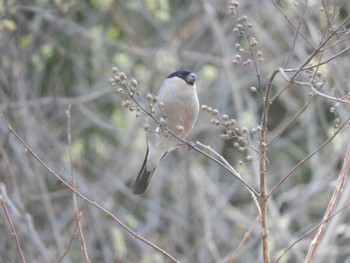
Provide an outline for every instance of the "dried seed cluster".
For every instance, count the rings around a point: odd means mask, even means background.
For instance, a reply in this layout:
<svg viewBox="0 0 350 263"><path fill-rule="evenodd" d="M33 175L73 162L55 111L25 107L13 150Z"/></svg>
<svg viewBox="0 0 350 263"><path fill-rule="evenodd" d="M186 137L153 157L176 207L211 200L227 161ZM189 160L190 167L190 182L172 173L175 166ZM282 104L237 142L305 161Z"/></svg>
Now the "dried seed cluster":
<svg viewBox="0 0 350 263"><path fill-rule="evenodd" d="M245 36L246 42L247 43L241 44L237 42L234 45L237 50L240 53L235 56L232 61L233 64L238 65L249 66L253 59L263 64L264 60L262 51L258 50L259 44L255 37L252 35L253 27L252 23L249 22L249 17L246 15L239 16L239 2L235 1L231 1L229 8L229 13L233 16L238 16L237 21L236 19L236 24L233 29L234 34L238 36L238 37ZM246 46L247 51L242 46ZM246 57L248 58L241 58Z"/></svg>
<svg viewBox="0 0 350 263"><path fill-rule="evenodd" d="M258 135L262 128L258 126L250 130L246 127L238 127L236 119L230 118L228 114L222 114L216 109L206 105L202 105L201 108L204 112L208 113L211 117L210 122L212 125L224 127L225 131L224 133L220 134L220 138L224 140L233 140L233 144L234 148L241 152L245 154L246 161L244 162L242 160L242 164L253 160L253 157L247 153L249 145L249 140L248 138L250 134L254 135Z"/></svg>
<svg viewBox="0 0 350 263"><path fill-rule="evenodd" d="M122 103L122 108L127 109L132 112L135 111L136 113L136 117L143 115L141 110L140 107L136 105L134 101L135 101L136 97L140 96L140 90L138 89L138 85L137 81L133 78L128 79L125 73L120 71L115 67L114 66L111 70L112 72L112 76L110 80L110 82L111 86L116 88L117 92L125 96L125 98Z"/></svg>
<svg viewBox="0 0 350 263"><path fill-rule="evenodd" d="M124 96L124 99L122 103L122 108L127 109L132 112L136 111L136 118L145 115L153 115L155 112L155 106L157 105L161 112L165 112L164 110L164 104L158 100L158 97L150 93L146 95L146 98L148 103L147 108L140 107L138 102L140 98L140 92L137 81L133 78L127 78L126 74L120 71L115 67L111 68L112 76L110 80L111 86L116 88L117 92ZM161 128L166 126L167 119L165 113L164 113L160 119L158 120L160 124ZM181 125L177 127L177 132L181 132L185 129ZM145 124L143 128L147 131L151 130L148 124ZM162 129L158 129L161 131Z"/></svg>

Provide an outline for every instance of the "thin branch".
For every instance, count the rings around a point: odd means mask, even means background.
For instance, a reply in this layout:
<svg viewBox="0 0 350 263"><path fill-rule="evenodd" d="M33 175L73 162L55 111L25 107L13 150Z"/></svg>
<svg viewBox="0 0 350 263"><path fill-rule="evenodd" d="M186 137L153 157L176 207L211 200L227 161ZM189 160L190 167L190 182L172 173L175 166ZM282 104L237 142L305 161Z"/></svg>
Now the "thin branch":
<svg viewBox="0 0 350 263"><path fill-rule="evenodd" d="M278 130L277 134L274 135L267 144L268 146L277 138L296 120L307 108L311 102L312 100L312 96L303 107L303 108L299 110L299 112L288 121L282 128Z"/></svg>
<svg viewBox="0 0 350 263"><path fill-rule="evenodd" d="M78 230L80 219L78 220L77 220L75 225L74 230L67 247L63 254L62 255L57 262L58 263L62 262L62 261L64 258L68 253L73 243L74 237L75 237Z"/></svg>
<svg viewBox="0 0 350 263"><path fill-rule="evenodd" d="M196 144L205 149L210 151L211 152L224 164L231 170L231 173L235 174L236 177L241 179L243 184L244 181L245 182L242 178L240 174L231 166L223 156L218 153L213 149L209 146L203 144L197 141L196 140ZM257 197L255 193L248 188L248 190L250 193L255 203L259 213L260 218L261 216L261 211Z"/></svg>
<svg viewBox="0 0 350 263"><path fill-rule="evenodd" d="M245 243L250 237L254 228L258 222L259 221L259 217L257 216L252 224L248 230L244 235L239 245L236 250L231 257L230 262L230 263L234 263L238 257L241 252L242 248Z"/></svg>
<svg viewBox="0 0 350 263"><path fill-rule="evenodd" d="M279 186L292 174L302 165L313 156L318 152L332 141L345 126L346 125L347 125L350 120L350 118L348 118L334 133L334 134L321 145L318 148L308 155L301 160L299 162L294 168L285 175L282 178L272 189L268 195L269 196L274 193Z"/></svg>
<svg viewBox="0 0 350 263"><path fill-rule="evenodd" d="M1 112L0 116L10 131L19 141L25 148L25 151L30 153L46 170L66 187L89 204L95 207L113 219L120 227L133 236L153 248L157 251L162 254L171 261L179 263L179 261L172 256L167 252L158 246L148 240L139 234L130 229L130 228L114 215L95 201L93 201L77 190L49 167L46 164L25 142L20 135L16 133L16 132L8 122Z"/></svg>
<svg viewBox="0 0 350 263"><path fill-rule="evenodd" d="M89 263L91 261L89 258L85 241L85 239L81 223L82 218L82 214L79 210L77 203L77 200L75 192L73 192L73 198L74 210L76 218L79 234L81 246L82 249L84 254L85 262ZM67 137L68 141L69 156L70 164L70 170L72 181L72 188L73 186L76 190L76 182L74 172L74 167L73 162L72 153L71 126L71 106L70 104L66 113L68 121Z"/></svg>
<svg viewBox="0 0 350 263"><path fill-rule="evenodd" d="M348 143L348 145L346 153L344 159L343 165L340 172L338 183L333 192L333 194L329 203L326 211L324 215L324 221L328 218L330 218L333 214L340 197L345 184L346 178L349 172L350 166L350 143ZM319 227L317 232L312 242L306 257L305 262L308 263L312 262L313 257L322 239L327 228L328 224L328 219L326 222Z"/></svg>
<svg viewBox="0 0 350 263"><path fill-rule="evenodd" d="M26 263L26 261L23 253L22 250L18 236L14 226L13 222L9 213L7 209L6 202L3 197L1 193L0 195L0 206L1 206L3 210L7 220L10 226L13 237L14 237L17 248L20 255L21 261L22 263Z"/></svg>
<svg viewBox="0 0 350 263"><path fill-rule="evenodd" d="M343 211L350 206L349 202L348 204L345 204L344 207L343 207L337 211L328 218L325 219L321 222L312 228L289 245L281 254L276 260L274 263L278 263L285 254L290 250L298 243L305 238L310 235L318 229L319 229L319 227L326 223L338 214Z"/></svg>

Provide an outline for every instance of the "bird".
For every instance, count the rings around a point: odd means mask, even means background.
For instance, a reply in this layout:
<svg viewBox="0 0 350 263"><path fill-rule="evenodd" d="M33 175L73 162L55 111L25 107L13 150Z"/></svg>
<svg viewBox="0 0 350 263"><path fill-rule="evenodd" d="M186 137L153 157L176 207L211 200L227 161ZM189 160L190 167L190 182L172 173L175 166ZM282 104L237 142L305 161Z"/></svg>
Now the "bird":
<svg viewBox="0 0 350 263"><path fill-rule="evenodd" d="M181 69L172 73L165 79L160 88L156 97L157 102L153 105L153 117L160 122L156 122L153 118L149 118L147 128L147 149L144 161L137 177L134 183L133 189L133 193L138 195L145 192L149 184L151 178L160 160L168 153L184 144L177 138L168 133L165 127L184 140L192 129L196 121L199 111L199 104L195 82L198 76L191 71L186 69Z"/></svg>

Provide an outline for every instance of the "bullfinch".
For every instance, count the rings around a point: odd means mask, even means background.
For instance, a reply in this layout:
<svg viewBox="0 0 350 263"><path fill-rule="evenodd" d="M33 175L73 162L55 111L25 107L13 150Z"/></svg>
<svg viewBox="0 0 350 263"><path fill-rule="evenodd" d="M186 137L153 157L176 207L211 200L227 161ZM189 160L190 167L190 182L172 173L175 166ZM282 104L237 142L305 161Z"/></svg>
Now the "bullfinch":
<svg viewBox="0 0 350 263"><path fill-rule="evenodd" d="M170 74L163 82L156 97L158 101L154 104L152 113L153 117L162 123L161 125L152 118L148 119L147 146L146 156L140 171L135 181L133 189L133 194L140 194L144 193L157 166L161 159L169 152L181 146L181 141L177 138L168 133L164 126L181 138L185 139L192 129L199 113L199 105L195 82L197 78L196 74L186 69L181 69Z"/></svg>

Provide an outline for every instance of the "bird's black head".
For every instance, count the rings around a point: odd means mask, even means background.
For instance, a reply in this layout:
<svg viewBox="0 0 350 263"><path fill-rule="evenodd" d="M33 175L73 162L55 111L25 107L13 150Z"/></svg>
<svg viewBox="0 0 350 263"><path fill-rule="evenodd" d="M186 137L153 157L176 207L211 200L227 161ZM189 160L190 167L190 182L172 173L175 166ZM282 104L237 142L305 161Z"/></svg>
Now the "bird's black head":
<svg viewBox="0 0 350 263"><path fill-rule="evenodd" d="M197 77L195 73L191 72L190 70L182 69L177 71L176 71L169 75L167 78L168 79L176 77L183 79L186 83L190 85L194 85L194 83Z"/></svg>

